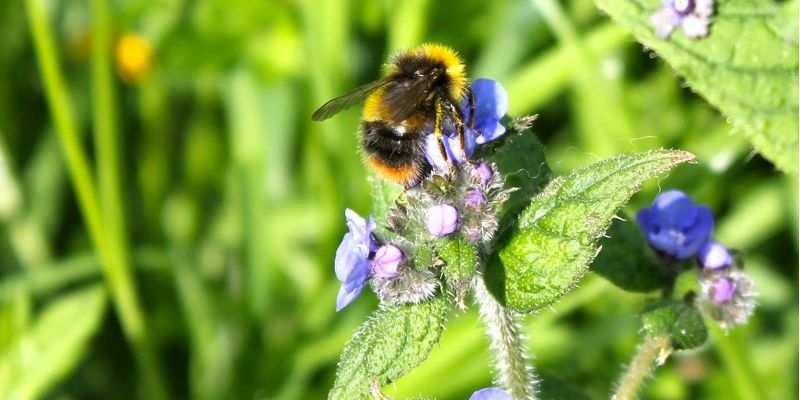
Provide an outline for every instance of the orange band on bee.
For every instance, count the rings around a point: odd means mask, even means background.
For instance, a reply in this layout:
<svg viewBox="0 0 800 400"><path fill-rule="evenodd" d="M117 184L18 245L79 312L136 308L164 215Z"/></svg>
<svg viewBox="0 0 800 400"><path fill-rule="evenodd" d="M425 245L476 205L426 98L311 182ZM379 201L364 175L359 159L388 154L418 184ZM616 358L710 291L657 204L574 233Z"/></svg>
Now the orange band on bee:
<svg viewBox="0 0 800 400"><path fill-rule="evenodd" d="M420 177L421 172L419 166L413 163L402 167L393 167L384 163L379 159L372 157L368 157L367 160L368 165L383 179L403 185L416 182Z"/></svg>

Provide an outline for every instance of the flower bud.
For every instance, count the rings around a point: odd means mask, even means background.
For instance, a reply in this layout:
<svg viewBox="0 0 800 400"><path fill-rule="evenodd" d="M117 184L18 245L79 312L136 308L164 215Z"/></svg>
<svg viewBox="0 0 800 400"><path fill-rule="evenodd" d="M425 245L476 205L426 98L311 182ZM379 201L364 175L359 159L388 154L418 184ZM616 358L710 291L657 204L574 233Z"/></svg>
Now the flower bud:
<svg viewBox="0 0 800 400"><path fill-rule="evenodd" d="M478 209L482 208L486 202L485 196L479 191L474 189L467 192L465 196L464 203L467 207Z"/></svg>
<svg viewBox="0 0 800 400"><path fill-rule="evenodd" d="M728 249L723 245L717 242L710 240L702 247L698 255L700 263L705 269L717 269L729 267L733 264L733 257Z"/></svg>
<svg viewBox="0 0 800 400"><path fill-rule="evenodd" d="M372 262L372 268L374 276L384 279L388 279L392 278L398 274L400 265L404 258L402 251L394 245L383 245L377 251Z"/></svg>
<svg viewBox="0 0 800 400"><path fill-rule="evenodd" d="M474 167L473 174L477 175L482 185L486 186L491 180L493 176L493 172L491 168L484 162L480 162Z"/></svg>
<svg viewBox="0 0 800 400"><path fill-rule="evenodd" d="M446 204L439 204L431 207L427 210L426 217L426 226L430 234L436 237L443 237L452 234L456 229L458 225L458 211L452 205Z"/></svg>

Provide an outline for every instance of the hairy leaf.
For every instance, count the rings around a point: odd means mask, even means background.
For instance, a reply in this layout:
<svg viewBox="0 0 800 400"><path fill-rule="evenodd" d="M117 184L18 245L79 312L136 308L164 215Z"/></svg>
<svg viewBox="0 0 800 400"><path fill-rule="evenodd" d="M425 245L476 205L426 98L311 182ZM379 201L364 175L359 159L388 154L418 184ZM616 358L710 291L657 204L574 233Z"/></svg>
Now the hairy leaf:
<svg viewBox="0 0 800 400"><path fill-rule="evenodd" d="M635 292L648 292L662 287L668 282L660 268L658 258L648 245L637 223L630 217L624 214L620 214L620 219L615 219L609 228L605 237L600 240L601 250L591 265L591 269L617 286L625 290Z"/></svg>
<svg viewBox="0 0 800 400"><path fill-rule="evenodd" d="M782 170L796 175L798 159L798 83L797 0L778 3L770 0L733 0L717 1L708 36L698 40L688 39L679 29L668 39L657 38L648 18L661 7L661 0L595 0L599 7L632 33L644 45L654 50L680 74L685 78L690 87L722 111L732 124L746 135L757 150Z"/></svg>
<svg viewBox="0 0 800 400"><path fill-rule="evenodd" d="M516 188L507 201L503 203L498 212L498 218L501 227L507 227L529 203L531 198L538 193L551 177L550 170L546 162L543 147L533 133L529 131L523 131L509 136L502 142L486 157L486 161L494 163L505 180L505 189Z"/></svg>
<svg viewBox="0 0 800 400"><path fill-rule="evenodd" d="M345 347L340 359L335 382L329 394L328 399L343 399L352 400L368 398L374 380L380 387L393 382L411 370L426 359L443 332L445 319L450 308L448 301L441 296L424 303L386 307L378 310L365 322Z"/></svg>
<svg viewBox="0 0 800 400"><path fill-rule="evenodd" d="M0 355L0 392L9 398L40 398L73 368L85 353L89 340L98 328L106 305L106 297L104 289L100 286L94 286L58 298L48 305L35 320L31 326L21 334L9 348Z"/></svg>
<svg viewBox="0 0 800 400"><path fill-rule="evenodd" d="M477 249L471 244L465 240L460 238L443 238L435 242L437 255L445 262L442 270L449 287L455 290L466 287L470 282L475 273L478 261L477 254Z"/></svg>
<svg viewBox="0 0 800 400"><path fill-rule="evenodd" d="M516 234L499 250L487 271L488 286L497 299L516 311L525 312L537 311L550 305L572 288L585 273L598 251L598 240L604 233L615 214L639 188L643 182L667 171L675 165L695 158L691 153L674 150L655 150L605 160L580 169L565 177L560 177L550 182L541 193L536 196L520 216Z"/></svg>
<svg viewBox="0 0 800 400"><path fill-rule="evenodd" d="M644 329L650 336L669 335L673 348L679 350L696 348L705 343L708 333L702 317L697 309L681 301L664 301L647 307L643 310L641 317Z"/></svg>

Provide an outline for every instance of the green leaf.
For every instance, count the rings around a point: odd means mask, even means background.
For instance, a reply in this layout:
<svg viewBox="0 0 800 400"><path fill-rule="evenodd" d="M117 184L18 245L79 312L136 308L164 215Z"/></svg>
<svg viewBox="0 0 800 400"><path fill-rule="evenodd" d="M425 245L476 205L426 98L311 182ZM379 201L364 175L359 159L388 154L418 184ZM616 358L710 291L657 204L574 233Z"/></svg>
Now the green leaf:
<svg viewBox="0 0 800 400"><path fill-rule="evenodd" d="M592 270L622 289L633 292L648 292L662 287L668 282L661 270L658 258L648 245L637 223L630 217L621 213L620 218L613 221L606 234L600 241L601 250L591 265Z"/></svg>
<svg viewBox="0 0 800 400"><path fill-rule="evenodd" d="M595 0L598 6L633 34L637 40L655 51L686 79L689 86L721 111L733 125L745 134L757 150L782 170L796 175L798 159L798 81L797 0L780 3L768 0L736 0L718 1L708 37L697 40L688 39L679 29L667 40L658 38L648 20L651 15L662 6L660 0Z"/></svg>
<svg viewBox="0 0 800 400"><path fill-rule="evenodd" d="M24 333L17 338L14 344L0 355L0 398L40 398L57 382L73 369L84 353L89 340L98 328L106 306L106 295L102 286L97 285L59 298L47 306Z"/></svg>
<svg viewBox="0 0 800 400"><path fill-rule="evenodd" d="M677 164L695 159L693 155L687 152L675 150L655 150L605 160L580 169L568 176L555 179L536 197L520 216L516 234L498 251L498 256L493 258L487 272L487 285L499 301L518 312L534 312L550 305L572 288L585 273L598 251L597 242L607 228L615 214L639 188L642 183L667 171Z"/></svg>
<svg viewBox="0 0 800 400"><path fill-rule="evenodd" d="M517 190L511 194L508 200L499 207L498 214L501 227L507 227L530 202L531 198L540 191L543 186L550 180L551 173L546 161L543 147L533 133L529 131L524 131L508 137L496 147L489 150L490 154L485 157L486 161L494 163L505 180L505 189L516 188Z"/></svg>
<svg viewBox="0 0 800 400"><path fill-rule="evenodd" d="M437 255L444 261L443 273L449 286L457 291L467 285L468 285L475 273L478 261L477 249L471 244L463 239L453 237L440 239L435 242L436 250Z"/></svg>
<svg viewBox="0 0 800 400"><path fill-rule="evenodd" d="M375 220L377 227L378 234L383 237L391 237L394 235L386 229L387 225L386 219L389 215L389 210L394 206L397 199L403 192L403 187L379 178L373 175L369 177L371 192L372 203L371 214Z"/></svg>
<svg viewBox="0 0 800 400"><path fill-rule="evenodd" d="M669 335L673 348L679 350L696 348L704 344L707 338L708 333L702 317L698 310L682 301L664 301L647 307L642 312L641 317L644 329L650 336Z"/></svg>
<svg viewBox="0 0 800 400"><path fill-rule="evenodd" d="M378 310L365 322L345 347L340 359L335 382L328 396L331 400L340 399L356 400L369 397L373 379L382 387L393 382L410 371L427 358L434 345L439 341L450 306L448 301L441 296L425 303L386 307Z"/></svg>

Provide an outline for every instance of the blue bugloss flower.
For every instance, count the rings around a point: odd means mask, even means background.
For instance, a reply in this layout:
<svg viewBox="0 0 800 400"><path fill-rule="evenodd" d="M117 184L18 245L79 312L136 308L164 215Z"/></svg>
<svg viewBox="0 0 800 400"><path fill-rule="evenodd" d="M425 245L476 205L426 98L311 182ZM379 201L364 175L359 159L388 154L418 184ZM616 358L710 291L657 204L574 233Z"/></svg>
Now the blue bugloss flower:
<svg viewBox="0 0 800 400"><path fill-rule="evenodd" d="M498 138L504 134L507 129L499 122L506 113L508 108L508 98L505 89L499 82L488 79L478 79L472 83L471 88L475 102L474 130L465 125L465 150L467 158L471 157L476 146ZM443 127L443 133L446 151L449 158L457 163L465 162L461 152L457 133L454 124L447 123ZM431 133L426 138L426 157L435 170L446 171L448 167L448 161L444 160L438 146L438 139ZM468 125L470 118L470 110L468 98L465 97L462 107L464 118L464 124Z"/></svg>
<svg viewBox="0 0 800 400"><path fill-rule="evenodd" d="M492 387L494 388L487 388L479 390L475 392L470 396L469 400L512 400L511 395L505 391L501 389Z"/></svg>
<svg viewBox="0 0 800 400"><path fill-rule="evenodd" d="M665 254L677 259L685 259L698 253L709 239L714 225L713 215L707 207L695 204L685 193L675 190L660 193L655 199L652 207L643 209L637 213L636 218L643 231L645 237L651 247Z"/></svg>
<svg viewBox="0 0 800 400"><path fill-rule="evenodd" d="M370 274L370 254L376 250L377 244L372 235L376 226L371 216L368 222L350 209L345 209L346 222L349 232L345 234L336 252L335 263L335 275L342 283L337 296L336 311L340 310L352 302L361 292Z"/></svg>

